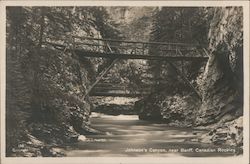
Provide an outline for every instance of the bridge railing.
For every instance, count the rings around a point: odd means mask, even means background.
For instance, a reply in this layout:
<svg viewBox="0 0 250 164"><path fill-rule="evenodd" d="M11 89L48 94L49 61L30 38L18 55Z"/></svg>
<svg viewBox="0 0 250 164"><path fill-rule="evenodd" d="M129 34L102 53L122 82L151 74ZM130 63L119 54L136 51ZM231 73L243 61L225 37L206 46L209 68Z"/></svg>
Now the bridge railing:
<svg viewBox="0 0 250 164"><path fill-rule="evenodd" d="M53 46L66 47L64 40L72 40L66 44L76 50L78 49L83 51L96 53L113 54L138 55L139 56L143 55L145 56L156 55L160 56L181 57L208 57L208 53L207 53L204 45L193 44L181 43L176 43L154 42L131 41L124 40L110 39L94 38L88 37L72 36L71 34L70 39L65 36L65 38L62 38L58 41L49 40L55 45Z"/></svg>
<svg viewBox="0 0 250 164"><path fill-rule="evenodd" d="M75 49L83 49L86 51L101 53L113 54L120 53L118 54L137 55L150 55L150 50L157 50L158 55L184 56L206 56L206 53L204 51L204 46L196 44L177 43L173 43L151 42L147 42L129 41L125 40L107 39L96 38L86 37L72 36L74 44ZM110 47L114 51L108 51Z"/></svg>

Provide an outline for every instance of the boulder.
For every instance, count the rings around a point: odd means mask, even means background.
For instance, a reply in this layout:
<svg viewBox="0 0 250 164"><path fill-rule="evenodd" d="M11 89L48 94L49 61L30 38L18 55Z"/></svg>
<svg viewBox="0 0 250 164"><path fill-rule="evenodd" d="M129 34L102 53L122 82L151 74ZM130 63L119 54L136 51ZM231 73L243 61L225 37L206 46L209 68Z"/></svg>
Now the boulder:
<svg viewBox="0 0 250 164"><path fill-rule="evenodd" d="M221 122L217 123L215 127L207 133L202 136L201 137L201 141L204 142L208 143L212 143L216 145L227 145L241 147L243 146L243 117L240 117L236 119L225 123Z"/></svg>

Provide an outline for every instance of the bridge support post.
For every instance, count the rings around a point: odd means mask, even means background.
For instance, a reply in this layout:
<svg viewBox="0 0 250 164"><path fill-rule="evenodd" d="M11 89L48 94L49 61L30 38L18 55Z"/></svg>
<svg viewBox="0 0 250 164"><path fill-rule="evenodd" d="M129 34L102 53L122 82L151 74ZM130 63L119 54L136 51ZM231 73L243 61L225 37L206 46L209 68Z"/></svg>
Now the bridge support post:
<svg viewBox="0 0 250 164"><path fill-rule="evenodd" d="M96 79L96 80L89 88L86 92L84 96L84 98L89 94L96 85L97 83L98 85L98 82L102 79L105 74L106 76L106 74L113 66L119 59L114 59L111 63L105 70L100 73L100 74Z"/></svg>
<svg viewBox="0 0 250 164"><path fill-rule="evenodd" d="M185 81L188 86L189 84L189 86L194 92L200 100L202 100L202 96L200 94L196 89L189 81L186 76L182 74L180 70L172 63L171 62L167 62L174 70L177 74L181 76L181 78Z"/></svg>

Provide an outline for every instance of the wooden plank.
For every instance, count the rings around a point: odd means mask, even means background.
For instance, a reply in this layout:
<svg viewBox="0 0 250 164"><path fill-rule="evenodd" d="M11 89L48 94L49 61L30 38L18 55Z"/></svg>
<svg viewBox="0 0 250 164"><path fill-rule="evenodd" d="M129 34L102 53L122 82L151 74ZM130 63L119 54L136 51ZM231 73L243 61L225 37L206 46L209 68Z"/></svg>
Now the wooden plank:
<svg viewBox="0 0 250 164"><path fill-rule="evenodd" d="M146 50L144 45L146 44L141 45L143 46L141 47L137 46L137 47L134 45L116 45L108 46L103 44L89 43L74 42L76 46L77 45L85 45L89 46L89 48L95 47L99 47L102 48L106 46L110 48L120 48L124 49L126 48L127 50L131 50L135 48L141 50L143 55L144 50L145 51ZM188 52L190 51L193 51L193 49L190 49L186 47L178 47L178 49L174 48L170 48L176 46L172 45L167 49L164 49L161 51L165 52L169 51L170 52L176 52L176 50L181 51L179 50ZM45 42L45 43L53 46L59 49L61 49L65 47L65 45L64 44L60 44L51 42ZM80 51L85 51L87 50L79 49L77 50ZM158 47L160 46L159 44ZM61 48L58 48L59 47Z"/></svg>
<svg viewBox="0 0 250 164"><path fill-rule="evenodd" d="M206 50L208 49L203 48L202 50L204 51L208 58L209 56L210 58L210 55L208 51Z"/></svg>
<svg viewBox="0 0 250 164"><path fill-rule="evenodd" d="M150 94L148 93L149 94L145 93L116 93L100 92L93 92L89 93L89 96L94 96L109 97L140 97Z"/></svg>
<svg viewBox="0 0 250 164"><path fill-rule="evenodd" d="M193 85L189 82L188 78L184 75L182 73L173 63L169 62L167 63L174 69L177 74L181 76L181 77L186 83L186 84L190 86L190 87L194 92L200 100L202 100L202 96L200 94Z"/></svg>
<svg viewBox="0 0 250 164"><path fill-rule="evenodd" d="M86 92L84 97L86 97L91 91L95 86L102 78L113 66L119 59L114 59L116 60L113 60L111 64L96 78L96 80L90 87Z"/></svg>
<svg viewBox="0 0 250 164"><path fill-rule="evenodd" d="M74 51L76 54L81 55L87 57L96 57L109 58L113 58L113 59L117 58L124 59L135 59L154 60L164 60L177 61L181 60L188 61L198 60L203 61L208 60L209 57L207 56L185 56L184 51L183 49L182 51L182 55L184 56L178 55L180 56L174 56L177 55L173 52L174 53L173 56L167 56L151 55L133 54L126 54L110 52L98 52L88 51L81 49L74 49ZM66 46L61 44L46 42L49 44L60 50L63 50ZM165 52L170 52L175 51L177 50L168 50ZM191 50L186 50L186 52L189 52ZM112 46L108 46L109 50L111 47ZM71 51L69 48L68 51Z"/></svg>
<svg viewBox="0 0 250 164"><path fill-rule="evenodd" d="M105 74L106 76L106 74L113 66L118 60L119 62L119 59L114 59L109 66L104 69L104 71L102 71L98 77L97 76L96 80L90 87L86 92L84 96L84 99L91 91L99 82L103 77ZM109 47L110 52L113 52L111 48L109 46L107 42L108 49Z"/></svg>
<svg viewBox="0 0 250 164"><path fill-rule="evenodd" d="M96 85L94 89L97 90L128 90L129 92L129 89L126 89L130 87L128 86L120 86L106 87L99 86L99 85L100 84ZM134 89L136 90L140 90L145 91L150 89L148 88L144 88L142 89Z"/></svg>
<svg viewBox="0 0 250 164"><path fill-rule="evenodd" d="M153 60L161 60L174 61L178 61L182 60L187 61L193 61L195 60L204 61L208 60L208 57L201 56L197 57L193 56L166 56L148 55L142 55L132 54L134 55L129 54L125 54L111 53L93 52L81 50L75 50L75 53L82 56L89 57L100 57L104 58L121 59L136 59Z"/></svg>
<svg viewBox="0 0 250 164"><path fill-rule="evenodd" d="M195 47L199 46L200 47L205 47L205 45L197 44L181 43L172 43L168 42L170 43L164 42L149 42L137 41L125 40L109 39L99 38L85 37L77 36L73 35L72 37L85 40L93 40L109 42L124 43L132 43L136 44L136 43L140 44L161 45L175 45L182 46Z"/></svg>

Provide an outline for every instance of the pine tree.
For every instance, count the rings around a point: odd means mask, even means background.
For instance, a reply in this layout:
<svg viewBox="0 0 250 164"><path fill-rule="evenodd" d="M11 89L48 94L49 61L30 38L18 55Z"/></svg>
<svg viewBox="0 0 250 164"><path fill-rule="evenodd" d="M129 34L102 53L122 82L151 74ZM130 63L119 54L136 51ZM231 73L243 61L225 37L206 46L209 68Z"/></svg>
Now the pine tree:
<svg viewBox="0 0 250 164"><path fill-rule="evenodd" d="M158 10L154 17L155 17L151 34L151 41L173 43L178 43L207 44L208 23L208 19L206 16L205 10L203 8L189 7L161 7L163 8L158 8ZM173 69L168 64L161 61L149 61L151 73L152 71L153 79L155 82L156 86L162 86L172 88L177 88L175 86L184 87L183 84ZM202 63L192 62L176 62L175 65L177 65L179 68L184 67L185 73L188 77L192 75L192 78L196 78L197 73L193 74L193 72L197 72L197 69L199 69ZM159 47L155 46L150 48L150 54L156 55L159 54ZM186 70L189 68L194 68L189 65L197 65L196 70ZM162 84L164 85L157 85Z"/></svg>
<svg viewBox="0 0 250 164"><path fill-rule="evenodd" d="M68 117L69 113L64 113L64 109L68 106L80 107L84 112L81 113L86 120L82 120L81 123L87 120L89 107L87 103L81 100L80 96L84 93L89 82L87 78L91 72L90 70L83 72L82 68L86 69L95 65L93 60L86 62L86 59L83 61L69 53L65 54L56 50L51 46L44 43L48 41L71 43L70 35L93 36L93 30L100 31L102 37L107 37L116 36L116 30L108 21L108 14L105 15L105 9L99 9L92 7L7 7L7 42L6 51L7 65L6 69L7 73L7 102L6 106L7 120L7 152L10 153L15 146L25 137L27 122L31 123L35 121L42 122L49 122L53 121L61 124L67 120L63 118ZM74 92L74 89L78 89L80 93ZM67 83L69 81L72 83Z"/></svg>

